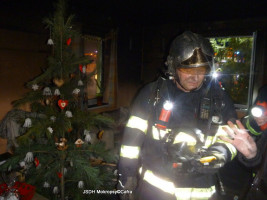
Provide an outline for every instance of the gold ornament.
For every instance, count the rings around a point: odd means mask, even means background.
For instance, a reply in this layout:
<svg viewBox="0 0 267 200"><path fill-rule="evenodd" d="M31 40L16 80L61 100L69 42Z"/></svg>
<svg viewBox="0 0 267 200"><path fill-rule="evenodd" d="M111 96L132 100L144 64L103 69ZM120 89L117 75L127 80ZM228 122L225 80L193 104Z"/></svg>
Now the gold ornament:
<svg viewBox="0 0 267 200"><path fill-rule="evenodd" d="M50 104L50 99L46 98L48 99L45 99L45 104L48 105Z"/></svg>
<svg viewBox="0 0 267 200"><path fill-rule="evenodd" d="M66 150L68 147L68 145L66 145L67 139L65 138L60 138L60 142L59 143L55 143L57 147L57 149L63 151L61 150Z"/></svg>
<svg viewBox="0 0 267 200"><path fill-rule="evenodd" d="M97 137L100 141L102 139L104 132L104 130L102 130L97 133Z"/></svg>
<svg viewBox="0 0 267 200"><path fill-rule="evenodd" d="M60 87L64 84L64 80L62 79L54 78L56 79L53 79L54 84L59 87Z"/></svg>

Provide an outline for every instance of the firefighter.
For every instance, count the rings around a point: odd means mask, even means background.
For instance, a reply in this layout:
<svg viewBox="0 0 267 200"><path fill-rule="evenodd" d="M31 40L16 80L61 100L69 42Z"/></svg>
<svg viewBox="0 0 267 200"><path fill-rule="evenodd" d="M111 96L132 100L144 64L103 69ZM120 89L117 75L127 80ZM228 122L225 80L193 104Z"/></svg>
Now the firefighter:
<svg viewBox="0 0 267 200"><path fill-rule="evenodd" d="M249 115L245 117L242 121L244 123L237 121L238 127L234 126L231 122L228 122L229 126L225 131L230 135L231 139L222 137L220 138L232 144L239 150L240 148L239 143L247 143L246 148L242 150L242 154L238 154L238 158L247 168L252 168L254 173L256 174L250 186L244 195L243 199L250 200L260 200L267 199L267 156L267 145L266 141L267 133L267 85L264 85L259 91L259 93L253 105L250 110Z"/></svg>
<svg viewBox="0 0 267 200"><path fill-rule="evenodd" d="M223 192L223 187L215 174L217 170L236 156L237 150L231 143L221 140L219 136L228 135L222 128L228 120L236 118L236 113L232 101L212 76L214 57L214 53L209 41L198 34L187 31L177 37L172 43L166 63L168 67L167 73L169 78L161 78L145 86L140 92L133 103L130 116L124 131L120 154L120 159L118 164L119 174L118 188L122 190L121 199L154 200L186 200L211 199L216 198L216 191Z"/></svg>

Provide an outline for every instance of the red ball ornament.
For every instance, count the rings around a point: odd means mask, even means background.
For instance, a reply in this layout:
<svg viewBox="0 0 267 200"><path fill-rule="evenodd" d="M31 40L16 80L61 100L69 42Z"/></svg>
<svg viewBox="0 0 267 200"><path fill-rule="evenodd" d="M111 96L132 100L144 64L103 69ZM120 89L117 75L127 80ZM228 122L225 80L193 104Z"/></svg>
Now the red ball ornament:
<svg viewBox="0 0 267 200"><path fill-rule="evenodd" d="M71 42L71 38L68 38L67 41L67 45L69 46Z"/></svg>
<svg viewBox="0 0 267 200"><path fill-rule="evenodd" d="M86 66L81 64L79 64L79 68L82 73L85 73L86 71Z"/></svg>
<svg viewBox="0 0 267 200"><path fill-rule="evenodd" d="M58 99L58 106L63 110L68 104L68 100L64 100L60 99L59 101Z"/></svg>
<svg viewBox="0 0 267 200"><path fill-rule="evenodd" d="M35 166L38 167L39 163L39 161L37 157L35 157L34 160Z"/></svg>
<svg viewBox="0 0 267 200"><path fill-rule="evenodd" d="M62 177L62 173L61 172L57 172L58 177L61 178Z"/></svg>

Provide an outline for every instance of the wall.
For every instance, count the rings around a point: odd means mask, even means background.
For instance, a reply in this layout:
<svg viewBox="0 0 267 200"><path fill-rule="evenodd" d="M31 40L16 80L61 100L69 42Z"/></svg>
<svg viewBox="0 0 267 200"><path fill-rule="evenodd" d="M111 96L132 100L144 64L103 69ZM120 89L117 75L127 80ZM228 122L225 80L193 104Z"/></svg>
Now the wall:
<svg viewBox="0 0 267 200"><path fill-rule="evenodd" d="M124 25L119 28L118 33L118 54L117 52L118 60L117 64L118 66L118 88L117 107L126 107L130 106L132 101L138 90L143 84L142 76L143 70L142 72L143 64L142 59L143 51L142 46L143 42L142 31L142 26L136 26Z"/></svg>
<svg viewBox="0 0 267 200"><path fill-rule="evenodd" d="M41 72L41 68L45 67L45 61L49 50L46 44L46 36L39 34L23 32L8 30L0 29L0 95L0 119L2 119L8 111L12 109L11 102L15 100L20 98L27 90L23 85ZM27 109L27 105L22 108Z"/></svg>
<svg viewBox="0 0 267 200"><path fill-rule="evenodd" d="M169 24L144 27L140 25L133 26L127 25L121 26L118 31L118 62L118 86L117 107L126 107L130 106L133 99L141 87L148 82L152 81L159 75L160 71L164 66L170 43L176 36L186 30L191 30L195 32L203 34L204 36L231 35L251 33L257 31L257 40L255 67L254 88L253 95L257 96L257 90L262 84L267 83L267 72L266 68L267 60L266 54L267 42L266 20L238 21L217 22L207 23L209 22L182 24ZM46 58L50 50L46 44L47 38L47 34L41 34L0 29L0 120L12 108L11 102L21 97L27 91L24 87L25 83L41 72L41 68L45 66Z"/></svg>

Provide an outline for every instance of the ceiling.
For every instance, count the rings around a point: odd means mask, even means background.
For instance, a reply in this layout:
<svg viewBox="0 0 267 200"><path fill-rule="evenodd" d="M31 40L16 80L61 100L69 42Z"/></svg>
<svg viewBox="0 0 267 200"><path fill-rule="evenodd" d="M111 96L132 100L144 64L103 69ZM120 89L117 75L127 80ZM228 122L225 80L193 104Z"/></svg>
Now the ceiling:
<svg viewBox="0 0 267 200"><path fill-rule="evenodd" d="M87 0L67 0L68 12L75 15L75 21L90 29L97 29L101 32L104 32L112 27L116 27L124 25L145 25L143 26L171 23L181 23L218 21L246 19L258 19L267 18L266 5L267 7L267 0L255 0L251 1L229 0L220 1L212 0L150 0ZM0 28L4 28L21 30L35 32L41 32L44 28L43 19L52 15L54 10L54 4L58 1L54 0L0 0Z"/></svg>

